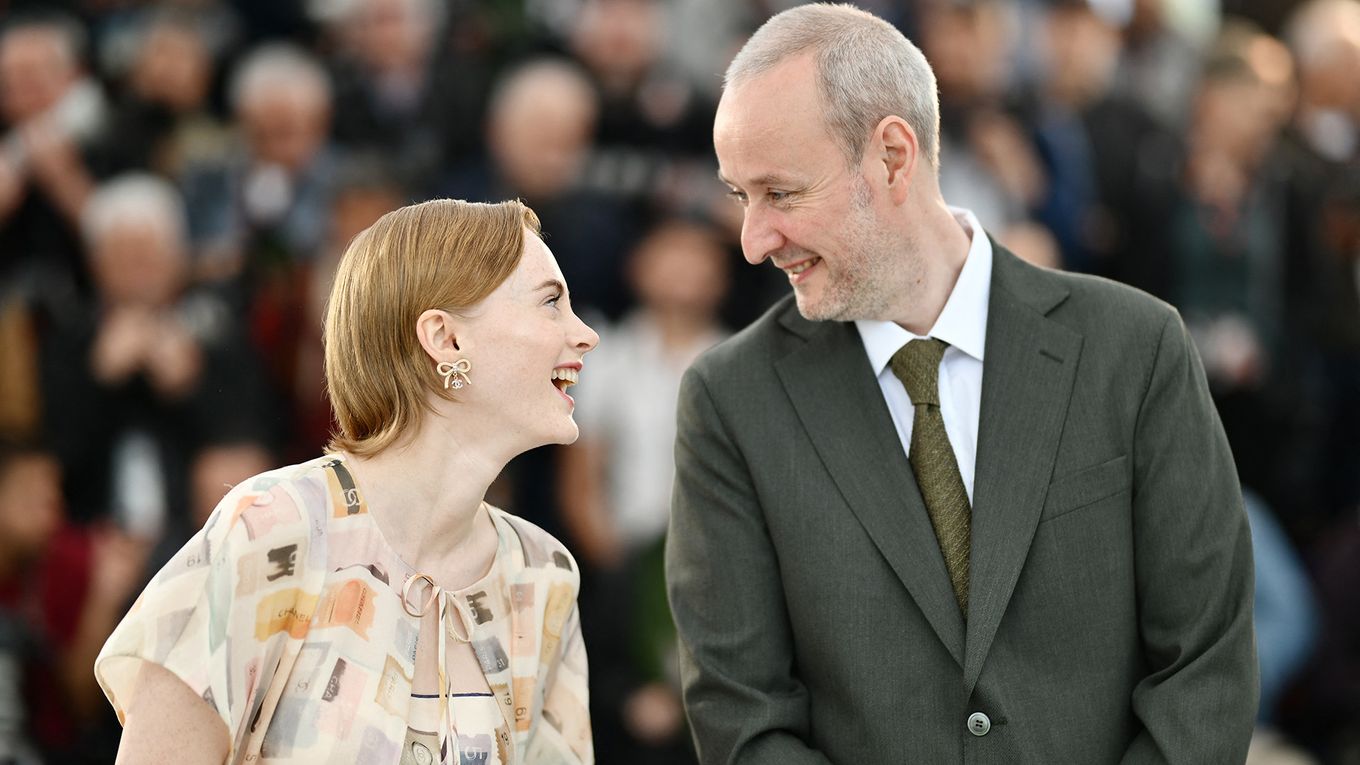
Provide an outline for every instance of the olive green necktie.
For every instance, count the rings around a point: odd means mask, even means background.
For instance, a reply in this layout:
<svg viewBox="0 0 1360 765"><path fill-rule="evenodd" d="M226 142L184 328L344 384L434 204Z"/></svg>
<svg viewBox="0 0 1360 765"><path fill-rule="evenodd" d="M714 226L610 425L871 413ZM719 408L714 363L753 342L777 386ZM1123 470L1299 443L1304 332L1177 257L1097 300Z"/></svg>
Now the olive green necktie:
<svg viewBox="0 0 1360 765"><path fill-rule="evenodd" d="M937 339L917 340L909 342L891 357L890 367L906 388L915 410L909 454L909 460L937 538L958 603L966 617L968 604L971 511L968 497L942 417L938 392L939 365L947 344Z"/></svg>

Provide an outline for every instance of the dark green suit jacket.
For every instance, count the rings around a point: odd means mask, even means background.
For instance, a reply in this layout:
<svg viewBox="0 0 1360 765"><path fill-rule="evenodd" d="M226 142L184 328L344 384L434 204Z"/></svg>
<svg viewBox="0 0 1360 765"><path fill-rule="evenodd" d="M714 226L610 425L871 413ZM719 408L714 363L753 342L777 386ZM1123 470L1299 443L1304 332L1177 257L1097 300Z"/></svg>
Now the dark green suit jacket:
<svg viewBox="0 0 1360 765"><path fill-rule="evenodd" d="M668 589L679 633L685 701L702 763L805 763L1241 763L1245 758L1258 696L1252 617L1253 573L1249 534L1235 469L1195 351L1175 309L1133 289L1099 279L1037 269L994 245L973 507L969 614L962 616L911 470L854 324L803 320L791 298L698 361L685 376L678 410L677 471L667 557ZM967 722L976 712L987 716L991 729L977 736Z"/></svg>

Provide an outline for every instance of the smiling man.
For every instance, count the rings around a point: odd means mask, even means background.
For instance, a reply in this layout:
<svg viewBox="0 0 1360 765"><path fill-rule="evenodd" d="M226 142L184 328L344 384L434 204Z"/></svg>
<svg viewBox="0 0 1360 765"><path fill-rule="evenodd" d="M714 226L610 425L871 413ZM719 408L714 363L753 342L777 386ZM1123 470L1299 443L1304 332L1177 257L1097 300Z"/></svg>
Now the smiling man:
<svg viewBox="0 0 1360 765"><path fill-rule="evenodd" d="M748 329L699 359L684 378L679 407L674 500L667 554L669 593L679 633L685 700L703 763L1230 763L1244 760L1258 697L1251 615L1253 581L1249 535L1233 463L1192 345L1174 309L1126 286L1031 267L991 241L970 211L948 207L938 186L938 107L935 79L921 52L889 24L849 6L807 5L775 16L754 35L730 65L713 132L721 176L744 211L742 245L747 261L783 269L794 293Z"/></svg>

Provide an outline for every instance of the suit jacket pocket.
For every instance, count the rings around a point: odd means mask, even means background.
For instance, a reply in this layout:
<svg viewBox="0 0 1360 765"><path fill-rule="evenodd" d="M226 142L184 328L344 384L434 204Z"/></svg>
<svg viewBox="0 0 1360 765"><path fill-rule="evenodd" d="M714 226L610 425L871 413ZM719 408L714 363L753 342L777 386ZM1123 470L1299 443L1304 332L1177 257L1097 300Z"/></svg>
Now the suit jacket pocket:
<svg viewBox="0 0 1360 765"><path fill-rule="evenodd" d="M1073 511L1084 508L1129 489L1131 481L1127 466L1127 455L1122 455L1105 462L1079 470L1054 480L1049 487L1040 522L1049 521Z"/></svg>

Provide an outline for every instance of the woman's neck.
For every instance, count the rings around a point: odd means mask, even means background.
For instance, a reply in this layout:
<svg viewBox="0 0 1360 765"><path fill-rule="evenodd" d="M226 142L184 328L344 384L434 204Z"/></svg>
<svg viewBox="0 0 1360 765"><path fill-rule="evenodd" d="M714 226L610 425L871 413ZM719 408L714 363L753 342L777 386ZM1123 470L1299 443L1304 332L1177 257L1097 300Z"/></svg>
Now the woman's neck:
<svg viewBox="0 0 1360 765"><path fill-rule="evenodd" d="M487 489L508 461L479 446L477 440L461 440L444 419L427 414L425 423L412 438L372 456L345 455L368 507L388 543L402 559L421 572L430 574L441 587L454 590L472 583L488 569L496 547L496 530L482 503Z"/></svg>

